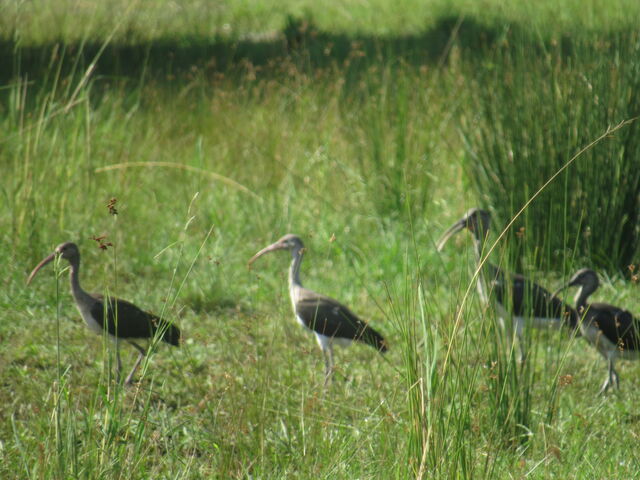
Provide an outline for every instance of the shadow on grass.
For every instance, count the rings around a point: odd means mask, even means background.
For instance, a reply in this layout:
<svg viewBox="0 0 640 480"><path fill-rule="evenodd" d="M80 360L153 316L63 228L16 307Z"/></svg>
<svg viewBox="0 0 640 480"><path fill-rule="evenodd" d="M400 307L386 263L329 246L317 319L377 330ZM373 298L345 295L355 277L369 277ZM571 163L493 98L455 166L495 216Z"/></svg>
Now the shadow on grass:
<svg viewBox="0 0 640 480"><path fill-rule="evenodd" d="M524 29L517 26L497 23L491 26L469 19L446 15L424 34L390 37L335 34L319 31L310 20L290 18L282 32L259 36L249 36L240 40L198 37L168 38L148 43L108 44L101 53L102 43L90 41L80 44L66 44L55 41L44 45L18 47L11 41L0 41L0 61L2 65L15 67L0 69L0 82L7 83L18 73L31 79L46 78L51 68L62 62L62 73L78 70L84 71L94 59L99 58L94 70L97 75L138 79L143 73L160 82L173 80L196 70L203 70L208 73L233 72L238 66L275 67L285 59L292 59L304 68L312 70L347 64L351 67L382 61L396 61L419 65L445 63L452 46L468 51L481 51L510 36L521 35ZM529 35L533 43L538 40Z"/></svg>

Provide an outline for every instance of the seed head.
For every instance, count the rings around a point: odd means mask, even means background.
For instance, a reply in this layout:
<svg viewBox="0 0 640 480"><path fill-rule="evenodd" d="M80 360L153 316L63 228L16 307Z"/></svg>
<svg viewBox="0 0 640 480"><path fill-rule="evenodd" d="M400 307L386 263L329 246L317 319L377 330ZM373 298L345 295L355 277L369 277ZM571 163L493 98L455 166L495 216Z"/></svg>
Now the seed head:
<svg viewBox="0 0 640 480"><path fill-rule="evenodd" d="M115 206L118 200L114 197L109 200L107 206L109 214L113 215L114 216L118 215L118 212Z"/></svg>

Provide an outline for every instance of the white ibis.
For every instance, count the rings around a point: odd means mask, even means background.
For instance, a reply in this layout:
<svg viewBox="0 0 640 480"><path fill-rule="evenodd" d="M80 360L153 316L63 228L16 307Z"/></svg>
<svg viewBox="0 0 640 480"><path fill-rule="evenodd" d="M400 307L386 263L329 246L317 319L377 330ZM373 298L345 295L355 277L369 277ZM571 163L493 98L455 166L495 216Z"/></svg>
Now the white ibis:
<svg viewBox="0 0 640 480"><path fill-rule="evenodd" d="M584 268L576 272L566 285L560 288L557 292L569 287L578 286L580 287L575 297L575 306L581 318L579 325L582 335L601 353L608 363L608 375L599 392L604 394L613 383L619 389L619 377L614 367L615 358L632 359L640 358L640 329L638 324L640 320L634 319L630 312L605 303L587 303L588 297L599 287L599 280L597 274L592 270Z"/></svg>
<svg viewBox="0 0 640 480"><path fill-rule="evenodd" d="M325 363L325 386L330 377L333 369L333 344L347 346L353 341L359 341L369 345L382 353L387 352L387 343L379 333L358 317L345 306L333 299L304 288L301 283L299 275L300 267L305 249L302 241L297 235L287 234L277 241L261 250L249 260L249 265L264 254L279 250L290 250L292 258L289 274L289 290L295 316L300 324L315 333L318 344L322 350Z"/></svg>
<svg viewBox="0 0 640 480"><path fill-rule="evenodd" d="M83 290L79 281L80 254L76 243L66 242L57 246L54 251L37 265L28 277L27 286L39 270L59 256L67 260L70 265L70 279L71 291L79 311L90 330L100 334L106 331L116 343L117 369L117 378L120 379L121 363L117 340L122 339L134 346L140 354L137 359L132 370L125 380L125 384L131 384L134 374L148 351L133 340L135 339L152 339L158 333L162 340L172 345L178 346L180 342L181 332L176 326L150 313L146 312L129 302L114 298L108 298L106 310L104 296L97 294L90 294ZM106 325L105 322L105 309L106 311Z"/></svg>
<svg viewBox="0 0 640 480"><path fill-rule="evenodd" d="M536 328L558 328L565 326L576 329L578 317L576 311L542 287L518 274L509 274L489 262L485 262L480 273L477 278L477 287L481 300L488 304L490 294L494 293L497 306L497 312L502 323L511 316L514 329L520 345L520 360L526 359L526 354L523 339L523 333L527 323ZM446 231L438 242L437 249L441 251L448 239L456 233L466 228L473 234L475 242L475 249L476 259L479 266L482 258L484 242L489 232L491 217L489 212L478 208L472 208Z"/></svg>

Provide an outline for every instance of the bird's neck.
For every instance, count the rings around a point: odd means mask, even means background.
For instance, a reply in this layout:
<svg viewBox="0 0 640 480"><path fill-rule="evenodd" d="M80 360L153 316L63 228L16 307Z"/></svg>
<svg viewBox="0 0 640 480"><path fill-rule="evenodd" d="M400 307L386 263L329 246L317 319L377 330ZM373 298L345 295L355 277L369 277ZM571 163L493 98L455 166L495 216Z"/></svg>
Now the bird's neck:
<svg viewBox="0 0 640 480"><path fill-rule="evenodd" d="M487 259L483 259L486 254L484 251L484 238L477 234L474 237L474 246L476 261L476 265L480 265L483 260L484 260L483 266L483 270L487 270L487 267L490 265ZM483 272L480 272L481 275ZM480 277L477 279L480 280Z"/></svg>
<svg viewBox="0 0 640 480"><path fill-rule="evenodd" d="M474 242L476 258L478 262L482 260L484 247L487 234L484 232L478 231L474 231Z"/></svg>
<svg viewBox="0 0 640 480"><path fill-rule="evenodd" d="M289 287L291 291L295 287L300 287L302 286L299 275L303 254L303 248L292 250L292 260L289 272Z"/></svg>
<svg viewBox="0 0 640 480"><path fill-rule="evenodd" d="M70 281L71 291L73 296L77 303L81 302L90 296L83 290L80 284L79 278L80 260L70 263Z"/></svg>
<svg viewBox="0 0 640 480"><path fill-rule="evenodd" d="M486 303L489 301L489 292L493 287L488 286L490 283L496 280L499 273L499 270L483 257L487 254L484 251L484 245L486 236L478 232L474 232L474 242L476 263L479 267L483 259L485 260L478 274L476 281L477 290L481 300Z"/></svg>
<svg viewBox="0 0 640 480"><path fill-rule="evenodd" d="M576 310L586 306L588 298L595 289L585 286L580 286L580 287L574 298L575 302Z"/></svg>

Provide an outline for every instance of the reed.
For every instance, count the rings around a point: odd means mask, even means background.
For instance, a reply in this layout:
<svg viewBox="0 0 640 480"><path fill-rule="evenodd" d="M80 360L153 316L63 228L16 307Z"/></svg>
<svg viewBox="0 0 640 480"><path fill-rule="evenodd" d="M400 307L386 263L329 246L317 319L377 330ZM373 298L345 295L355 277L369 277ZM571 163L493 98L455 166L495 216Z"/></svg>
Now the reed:
<svg viewBox="0 0 640 480"><path fill-rule="evenodd" d="M582 148L611 127L627 120L634 120L640 110L640 99L638 95L640 42L636 32L630 31L549 43L525 41L518 38L508 38L484 59L470 62L469 78L475 93L470 98L474 108L464 113L461 125L466 149L465 169L479 199L494 209L499 223L508 221L545 182ZM522 229L539 251L545 253L540 258L543 269L558 269L566 252L597 267L621 271L634 262L640 250L640 200L637 195L640 185L638 130L640 125L633 121L583 154L529 206L522 219L514 225L514 233Z"/></svg>

